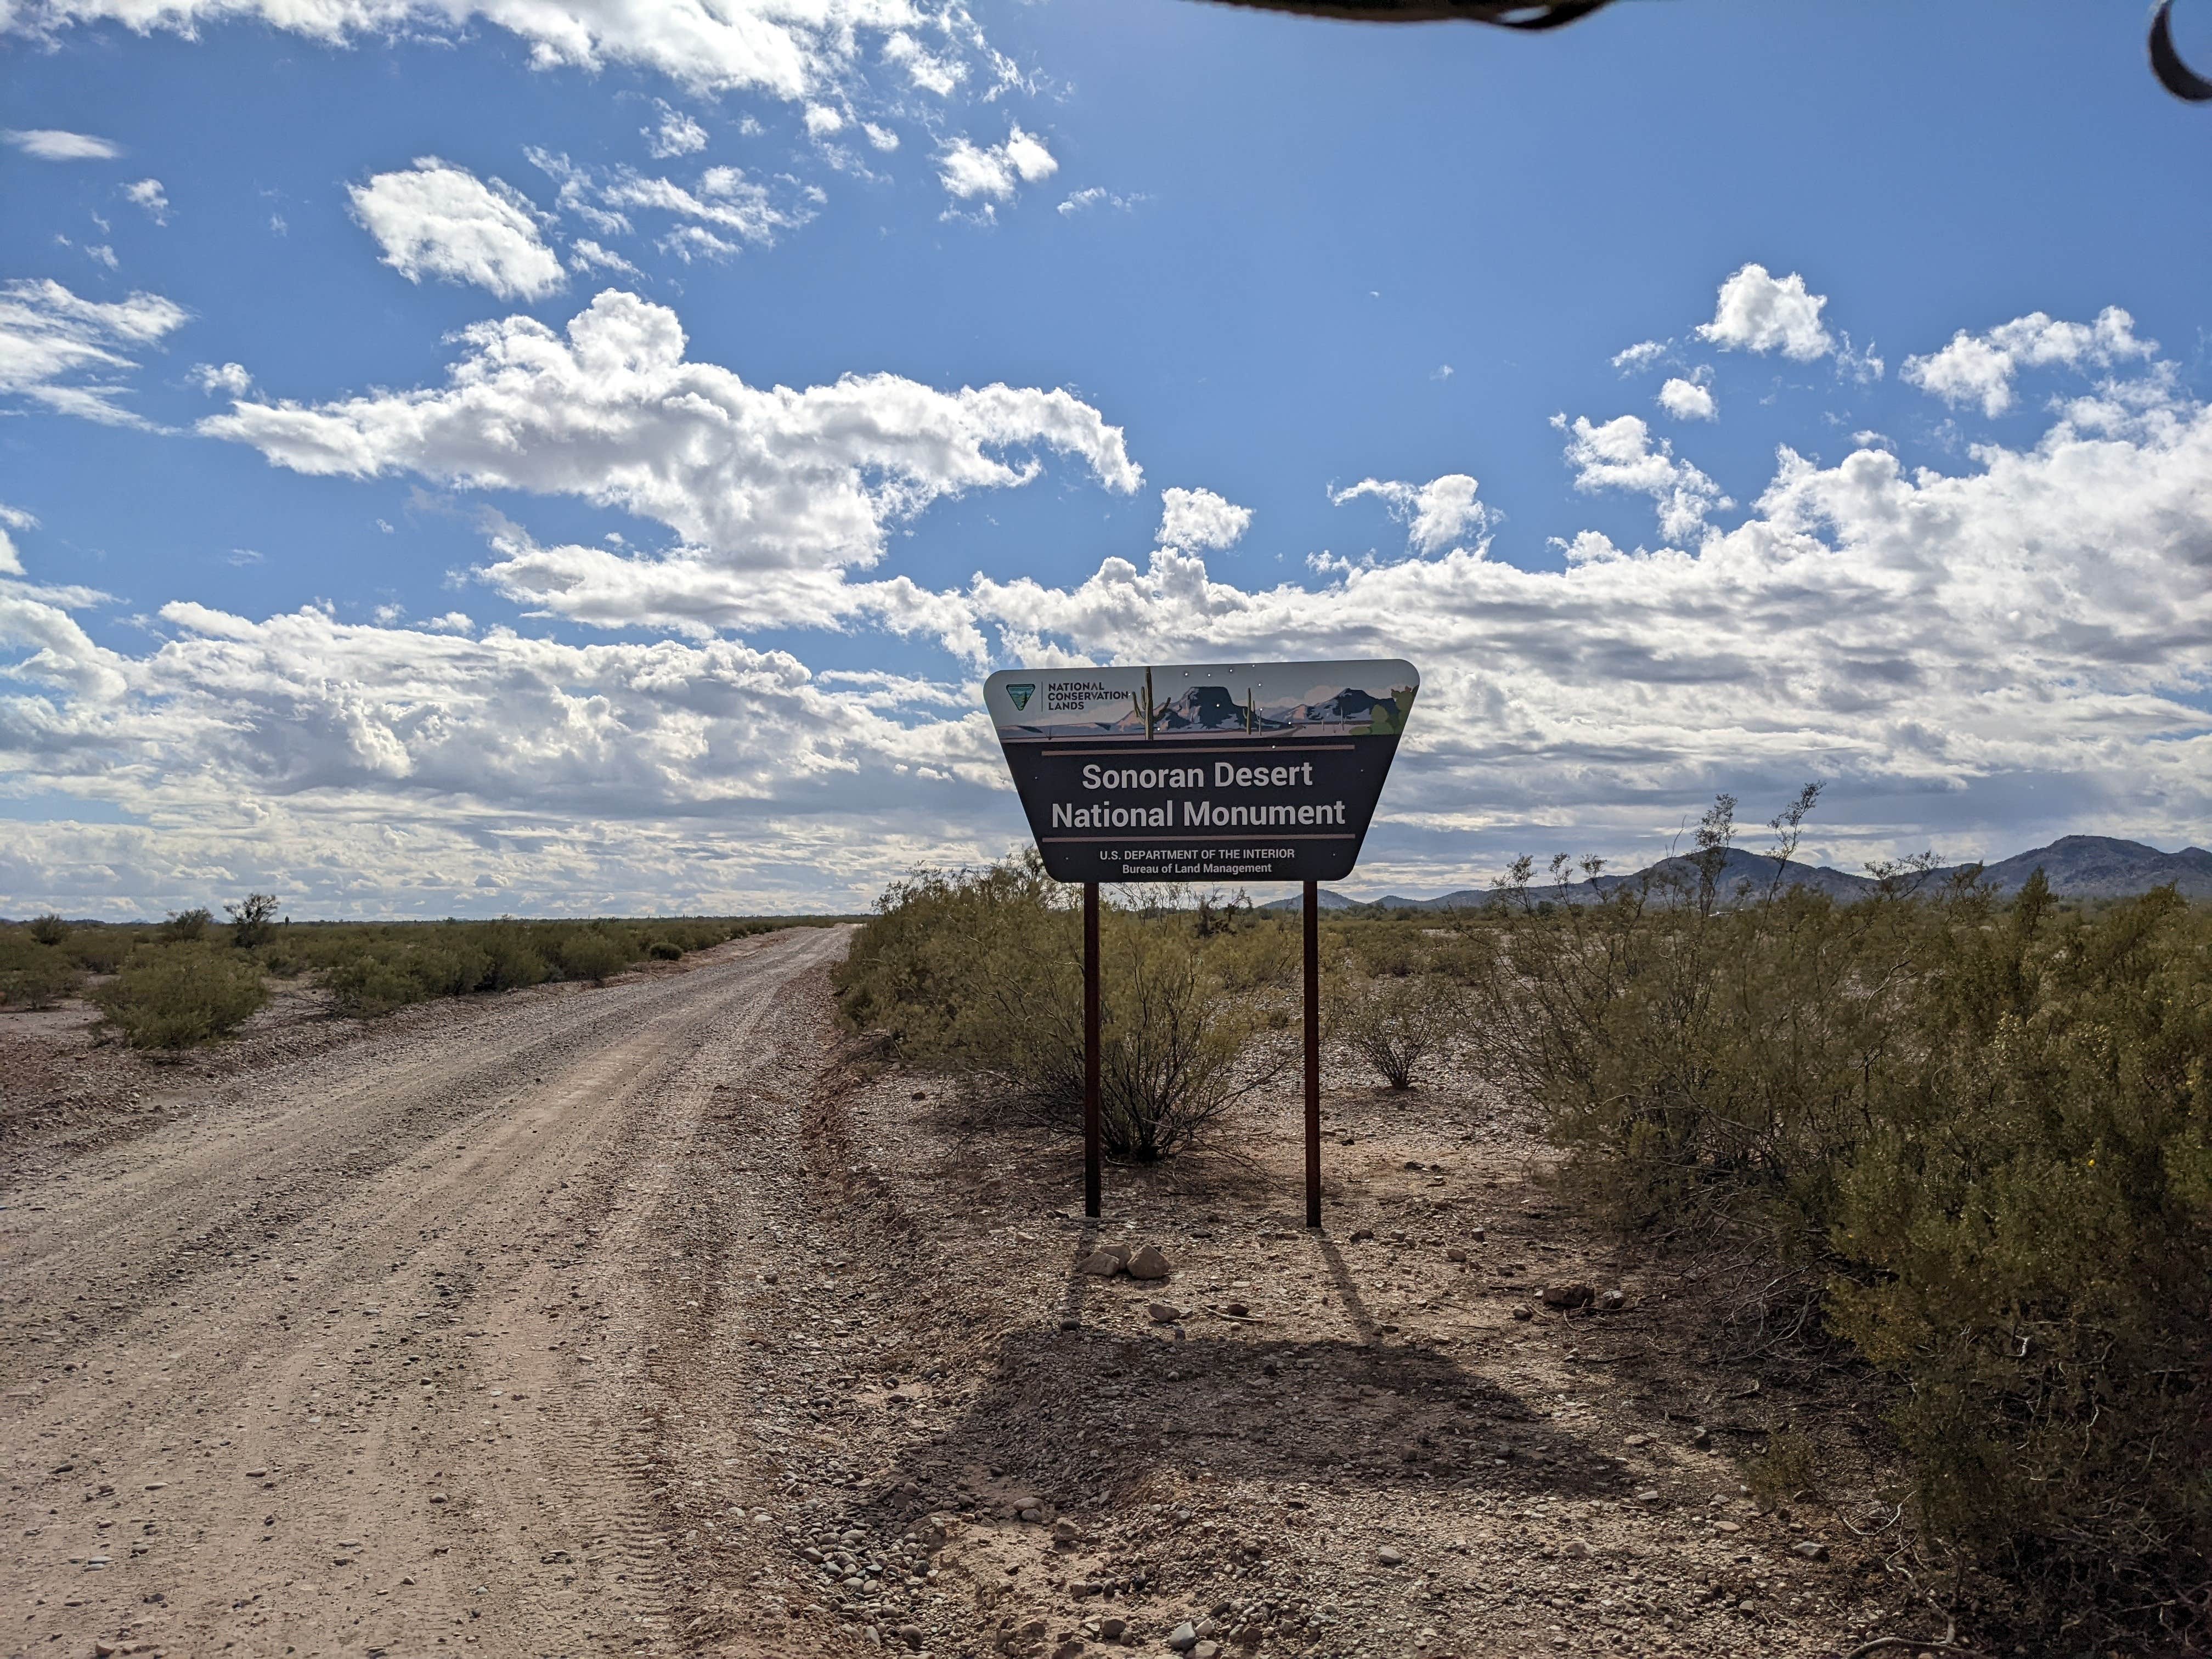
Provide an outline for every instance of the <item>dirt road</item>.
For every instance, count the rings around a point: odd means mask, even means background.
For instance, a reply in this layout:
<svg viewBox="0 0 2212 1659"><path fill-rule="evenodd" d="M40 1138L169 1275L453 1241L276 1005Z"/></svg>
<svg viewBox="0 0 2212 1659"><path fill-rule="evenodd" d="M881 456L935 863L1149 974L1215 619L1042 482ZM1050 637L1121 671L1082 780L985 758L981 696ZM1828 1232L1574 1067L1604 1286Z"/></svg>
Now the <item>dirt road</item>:
<svg viewBox="0 0 2212 1659"><path fill-rule="evenodd" d="M459 1644L519 1655L620 1647L666 1632L668 1552L655 1523L652 1378L659 1343L707 1290L687 1256L686 1164L718 1093L801 1094L830 1048L819 969L844 948L837 931L805 930L726 946L707 965L593 992L553 987L416 1031L397 1030L259 1079L236 1097L6 1192L0 1381L11 1465L6 1506L9 1652L90 1652L94 1638L164 1646L170 1653L423 1652Z"/></svg>
<svg viewBox="0 0 2212 1659"><path fill-rule="evenodd" d="M1328 1232L1298 1225L1297 1099L1261 1103L1224 1153L1109 1174L1103 1224L1070 1212L1078 1171L1064 1134L981 1120L940 1082L872 1068L836 1031L826 975L848 936L829 928L763 935L605 988L560 986L420 1009L243 1070L130 1139L21 1159L0 1198L0 1431L10 1459L0 1553L0 1653L854 1656L890 1646L938 1658L1072 1659L1086 1650L1365 1659L1571 1654L1838 1656L1872 1632L1929 1628L1888 1553L1878 1435L1787 1375L1694 1352L1697 1291L1623 1257L1529 1179L1541 1148L1462 1079L1400 1097L1330 1078ZM1778 1503L1746 1484L1761 1448L1785 1431L1823 1448L1822 1491ZM1175 1271L1151 1285L1073 1271L1097 1243L1158 1243ZM1575 1277L1625 1291L1619 1313L1547 1309L1534 1289Z"/></svg>

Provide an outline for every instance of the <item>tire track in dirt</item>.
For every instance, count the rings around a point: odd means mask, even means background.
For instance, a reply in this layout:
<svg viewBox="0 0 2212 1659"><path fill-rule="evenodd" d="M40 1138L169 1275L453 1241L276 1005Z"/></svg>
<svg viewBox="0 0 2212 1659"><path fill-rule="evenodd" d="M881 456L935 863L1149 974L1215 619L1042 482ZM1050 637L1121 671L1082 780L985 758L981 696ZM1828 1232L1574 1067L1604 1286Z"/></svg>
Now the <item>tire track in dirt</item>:
<svg viewBox="0 0 2212 1659"><path fill-rule="evenodd" d="M657 1447L667 1405L652 1375L665 1331L683 1328L697 1297L678 1193L717 1091L822 1062L819 969L843 951L842 932L799 930L726 946L692 970L562 997L520 997L455 1036L374 1042L252 1079L231 1098L8 1191L0 1369L10 1456L5 1601L28 1613L6 1637L9 1651L84 1652L94 1636L173 1652L623 1652L667 1647L672 1555Z"/></svg>

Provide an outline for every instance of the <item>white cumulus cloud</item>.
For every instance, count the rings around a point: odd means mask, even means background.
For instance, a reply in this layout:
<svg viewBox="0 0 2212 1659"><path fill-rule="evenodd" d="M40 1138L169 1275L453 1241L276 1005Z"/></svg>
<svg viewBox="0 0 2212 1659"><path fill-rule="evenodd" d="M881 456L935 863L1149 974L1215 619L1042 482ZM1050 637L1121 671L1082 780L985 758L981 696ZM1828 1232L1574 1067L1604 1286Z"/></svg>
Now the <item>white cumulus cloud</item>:
<svg viewBox="0 0 2212 1659"><path fill-rule="evenodd" d="M122 373L137 366L131 352L155 345L187 320L185 310L162 296L140 292L112 303L86 300L57 282L17 280L0 286L0 396L27 397L56 410L111 424L137 425L143 422L119 404Z"/></svg>
<svg viewBox="0 0 2212 1659"><path fill-rule="evenodd" d="M1774 278L1763 265L1749 262L1724 281L1720 289L1714 319L1698 327L1698 337L1725 349L1765 353L1779 349L1786 358L1806 362L1833 350L1835 342L1820 322L1826 296L1810 294L1801 274Z"/></svg>
<svg viewBox="0 0 2212 1659"><path fill-rule="evenodd" d="M252 387L252 375L242 365L233 361L220 365L198 364L190 370L188 378L203 391L210 394L222 393L234 397L243 397Z"/></svg>
<svg viewBox="0 0 2212 1659"><path fill-rule="evenodd" d="M912 85L941 97L949 96L969 74L967 64L950 52L934 52L924 47L911 33L898 29L885 38L882 54L884 61L903 70Z"/></svg>
<svg viewBox="0 0 2212 1659"><path fill-rule="evenodd" d="M766 245L772 242L776 230L793 225L793 218L775 205L768 189L733 166L717 166L703 171L695 192L666 179L621 171L600 188L599 200L611 210L652 210L681 216L732 233L742 240Z"/></svg>
<svg viewBox="0 0 2212 1659"><path fill-rule="evenodd" d="M466 170L431 156L417 159L412 170L374 175L367 185L349 187L354 215L384 250L384 261L412 283L426 275L477 285L505 300L542 298L562 286L566 279L560 260L544 241L525 198L495 178L487 184Z"/></svg>
<svg viewBox="0 0 2212 1659"><path fill-rule="evenodd" d="M46 890L87 859L118 858L137 891L110 893L99 905L139 903L161 882L202 879L166 863L224 845L223 869L252 868L303 912L392 907L445 915L477 883L537 894L541 907L570 887L638 895L598 907L634 911L681 903L671 890L696 884L704 908L760 908L764 884L791 888L793 869L840 863L854 826L872 823L869 863L917 860L933 844L916 809L988 800L997 757L987 733L943 716L957 695L925 683L857 675L825 684L791 655L728 642L564 645L449 617L413 626L342 623L319 607L255 620L184 600L161 608L155 649L136 657L100 648L60 605L0 593L0 653L13 656L14 694L0 681L0 766L29 761L58 789L153 805L176 827L40 825L0 842L0 893ZM849 872L856 904L877 872Z"/></svg>
<svg viewBox="0 0 2212 1659"><path fill-rule="evenodd" d="M1664 410L1676 419L1712 420L1717 416L1717 404L1710 386L1697 380L1671 377L1664 384L1657 395L1657 400Z"/></svg>
<svg viewBox="0 0 2212 1659"><path fill-rule="evenodd" d="M1422 485L1369 478L1331 494L1332 503L1338 505L1367 496L1385 502L1393 516L1407 526L1409 544L1419 553L1429 556L1460 544L1469 535L1480 537L1489 528L1490 513L1478 497L1478 481L1470 475L1457 473L1443 475Z"/></svg>
<svg viewBox="0 0 2212 1659"><path fill-rule="evenodd" d="M2055 320L2039 310L1978 335L1960 330L1948 344L1936 353L1907 358L1901 374L1906 381L1954 404L1978 403L1992 419L2013 405L2014 377L2021 368L2060 366L2070 368L2109 368L2124 360L2149 358L2156 344L2136 337L2131 314L2115 306L2104 309L2092 325Z"/></svg>
<svg viewBox="0 0 2212 1659"><path fill-rule="evenodd" d="M696 260L722 261L738 253L740 246L700 225L689 224L677 227L656 240L655 246L689 265Z"/></svg>
<svg viewBox="0 0 2212 1659"><path fill-rule="evenodd" d="M157 224L166 225L170 205L161 182L158 179L147 178L124 185L122 192L125 198L148 213Z"/></svg>
<svg viewBox="0 0 2212 1659"><path fill-rule="evenodd" d="M940 9L914 0L19 0L0 13L0 31L49 40L73 27L116 23L143 34L161 30L192 38L222 22L252 20L272 28L334 43L374 35L461 35L479 20L508 31L527 45L533 67L598 69L613 62L635 64L699 92L754 91L795 102L850 76L871 40L917 85L947 93L968 73L964 53L983 50L981 34L962 9ZM927 26L941 43L934 52L922 47L912 33Z"/></svg>
<svg viewBox="0 0 2212 1659"><path fill-rule="evenodd" d="M1163 516L1157 539L1160 545L1194 550L1221 550L1234 545L1247 532L1253 515L1250 508L1234 504L1211 489L1171 487L1162 492Z"/></svg>
<svg viewBox="0 0 2212 1659"><path fill-rule="evenodd" d="M1041 141L1016 124L1011 125L1008 139L994 146L979 147L964 137L955 138L941 150L937 161L940 181L948 193L962 201L981 198L991 202L1011 200L1021 184L1039 182L1057 170L1058 163Z"/></svg>
<svg viewBox="0 0 2212 1659"><path fill-rule="evenodd" d="M685 336L674 312L629 294L609 289L559 331L521 316L465 330L466 351L444 386L310 406L248 403L200 422L201 432L258 447L273 463L307 473L365 477L405 471L458 485L575 495L657 520L727 565L752 568L831 568L872 563L882 553L886 525L968 489L1017 486L1038 474L1038 447L1078 457L1110 489L1132 491L1141 480L1119 430L1069 392L994 386L945 393L891 374L854 375L806 390L752 387L726 368L687 359Z"/></svg>
<svg viewBox="0 0 2212 1659"><path fill-rule="evenodd" d="M1628 841L1656 854L1685 811L1723 787L1779 800L1807 775L1830 778L1834 811L1848 815L1839 862L1937 846L1954 854L2015 851L2066 830L2100 829L2181 844L2212 815L2212 410L2170 403L2138 409L2089 402L2024 450L1984 448L1971 470L1950 476L1863 448L1825 468L1787 450L1748 519L1689 550L1625 553L1592 532L1574 538L1564 569L1531 571L1473 550L1370 567L1340 565L1328 586L1252 589L1217 579L1196 556L1163 549L1146 566L1114 557L1079 585L981 580L967 597L1022 659L1222 660L1391 649L1423 665L1425 718L1416 762L1394 772L1404 864L1372 871L1374 883L1426 879L1470 837L1492 848L1491 871L1512 853ZM1901 799L1925 815L1910 848L1893 839ZM1576 823L1571 840L1530 841L1527 823Z"/></svg>
<svg viewBox="0 0 2212 1659"><path fill-rule="evenodd" d="M569 264L572 270L580 272L606 270L641 277L643 273L629 260L592 239L580 238L570 245Z"/></svg>
<svg viewBox="0 0 2212 1659"><path fill-rule="evenodd" d="M1646 340L1625 349L1613 356L1611 365L1624 374L1648 370L1663 358L1670 348L1670 343L1654 340Z"/></svg>
<svg viewBox="0 0 2212 1659"><path fill-rule="evenodd" d="M1691 463L1675 458L1667 440L1653 441L1647 423L1637 416L1623 416L1598 426L1578 416L1570 423L1562 416L1554 417L1554 425L1568 434L1566 459L1576 468L1575 488L1584 492L1618 489L1648 495L1655 501L1662 535L1672 541L1689 539L1703 530L1710 512L1734 505L1712 480Z"/></svg>

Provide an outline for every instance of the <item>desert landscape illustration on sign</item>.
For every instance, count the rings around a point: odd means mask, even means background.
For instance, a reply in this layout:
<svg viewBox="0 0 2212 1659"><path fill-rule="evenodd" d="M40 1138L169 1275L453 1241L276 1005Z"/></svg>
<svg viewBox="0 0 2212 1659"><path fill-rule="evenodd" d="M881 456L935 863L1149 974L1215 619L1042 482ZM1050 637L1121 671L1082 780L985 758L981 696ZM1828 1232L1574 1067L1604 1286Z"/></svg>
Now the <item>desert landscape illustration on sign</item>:
<svg viewBox="0 0 2212 1659"><path fill-rule="evenodd" d="M1284 738L1402 733L1417 684L1348 684L1326 677L1295 690L1233 668L1176 669L1175 684L1154 684L1151 670L1003 672L991 695L1001 741L1250 737ZM1324 677L1334 665L1317 664L1310 665Z"/></svg>

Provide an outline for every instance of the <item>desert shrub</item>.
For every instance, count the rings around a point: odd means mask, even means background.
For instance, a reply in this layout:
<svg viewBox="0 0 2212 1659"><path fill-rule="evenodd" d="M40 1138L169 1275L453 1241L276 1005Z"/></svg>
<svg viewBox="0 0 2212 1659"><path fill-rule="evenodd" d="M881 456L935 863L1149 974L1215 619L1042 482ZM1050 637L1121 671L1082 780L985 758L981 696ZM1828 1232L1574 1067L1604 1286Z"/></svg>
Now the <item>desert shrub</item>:
<svg viewBox="0 0 2212 1659"><path fill-rule="evenodd" d="M36 936L33 926L0 929L0 1005L15 1008L40 1008L50 1006L76 991L82 978L81 968L55 943L41 942Z"/></svg>
<svg viewBox="0 0 2212 1659"><path fill-rule="evenodd" d="M534 945L529 929L518 922L502 921L483 925L471 941L487 963L483 975L471 989L502 990L525 988L542 983L553 976L553 968Z"/></svg>
<svg viewBox="0 0 2212 1659"><path fill-rule="evenodd" d="M1059 884L1050 882L1032 858L957 872L921 872L890 887L834 975L843 1013L855 1027L876 1032L917 1064L988 1068L1018 1080L1021 1091L1048 1097L1081 1088L1080 921ZM1076 1050L1072 1073L1066 1056L1071 1040Z"/></svg>
<svg viewBox="0 0 2212 1659"><path fill-rule="evenodd" d="M1302 945L1297 921L1263 918L1211 939L1206 946L1206 960L1225 990L1234 995L1273 996L1279 1002L1281 994L1299 985ZM1291 1012L1286 1003L1280 1012Z"/></svg>
<svg viewBox="0 0 2212 1659"><path fill-rule="evenodd" d="M1360 969L1370 976L1403 977L1419 973L1426 967L1431 944L1418 924L1397 919L1369 919L1364 917L1337 925L1329 932L1356 960Z"/></svg>
<svg viewBox="0 0 2212 1659"><path fill-rule="evenodd" d="M344 1011L366 1017L381 1016L401 1006L443 996L462 996L485 987L493 969L489 956L458 939L448 927L380 940L326 962L320 980Z"/></svg>
<svg viewBox="0 0 2212 1659"><path fill-rule="evenodd" d="M1073 890L1048 879L1031 854L974 871L921 872L887 890L835 975L845 1015L857 1026L880 1034L908 1060L967 1073L991 1085L1004 1101L1066 1121L1079 1111L1083 1096L1081 921ZM1101 1138L1114 1155L1146 1161L1168 1156L1212 1130L1236 1103L1276 1075L1286 1057L1257 998L1231 990L1212 958L1216 942L1237 936L1211 929L1202 939L1192 914L1157 905L1151 917L1105 903L1101 915Z"/></svg>
<svg viewBox="0 0 2212 1659"><path fill-rule="evenodd" d="M381 956L364 955L325 969L321 981L344 1012L373 1018L441 994L430 988L404 962Z"/></svg>
<svg viewBox="0 0 2212 1659"><path fill-rule="evenodd" d="M1433 937L1427 959L1428 969L1458 986L1467 985L1480 976L1490 956L1484 935L1486 930L1481 918L1454 913L1445 926L1430 927Z"/></svg>
<svg viewBox="0 0 2212 1659"><path fill-rule="evenodd" d="M71 931L69 923L57 914L50 913L34 918L27 926L27 932L33 941L42 945L58 945L67 939Z"/></svg>
<svg viewBox="0 0 2212 1659"><path fill-rule="evenodd" d="M225 904L225 911L230 919L232 943L240 949L256 949L267 943L275 932L278 900L271 894L252 893L237 904Z"/></svg>
<svg viewBox="0 0 2212 1659"><path fill-rule="evenodd" d="M417 1000L464 996L482 989L494 988L492 958L458 930L441 928L419 938L403 937L388 949L385 960L402 968L421 989Z"/></svg>
<svg viewBox="0 0 2212 1659"><path fill-rule="evenodd" d="M1324 1014L1329 1037L1371 1069L1393 1090L1408 1090L1425 1063L1447 1048L1462 1022L1457 988L1438 976L1426 974L1368 978L1355 972L1333 975Z"/></svg>
<svg viewBox="0 0 2212 1659"><path fill-rule="evenodd" d="M108 974L115 973L139 940L136 931L113 926L75 927L58 946L78 968L88 973Z"/></svg>
<svg viewBox="0 0 2212 1659"><path fill-rule="evenodd" d="M160 935L163 939L172 941L191 941L204 939L212 919L211 914L206 908L196 908L170 914L161 927Z"/></svg>
<svg viewBox="0 0 2212 1659"><path fill-rule="evenodd" d="M263 949L258 957L264 972L273 976L288 979L295 978L307 970L313 964L311 958L304 954L286 949L280 945Z"/></svg>
<svg viewBox="0 0 2212 1659"><path fill-rule="evenodd" d="M1485 921L1474 1039L1498 1078L1544 1106L1571 1183L1626 1229L1793 1264L1819 1297L1822 1321L1898 1383L1893 1421L1912 1468L1920 1522L1959 1566L2001 1575L2050 1632L2068 1623L2069 1650L2104 1638L2212 1645L2212 921L2170 893L2069 913L2054 905L2039 873L2009 905L1971 880L1930 888L1907 866L1866 899L1839 905L1799 889L1725 896L1693 874L1668 891L1619 890L1603 903L1540 908L1515 888Z"/></svg>
<svg viewBox="0 0 2212 1659"><path fill-rule="evenodd" d="M1149 1163L1206 1135L1237 1102L1280 1073L1290 1051L1261 1038L1265 1026L1249 1000L1227 989L1179 922L1142 922L1118 915L1112 927L1101 916L1101 1139L1115 1154ZM1077 1071L1073 1103L1080 1104L1082 1054L1079 1022L1073 1051Z"/></svg>
<svg viewBox="0 0 2212 1659"><path fill-rule="evenodd" d="M1226 896L1213 891L1198 891L1192 899L1193 921L1196 934L1202 939L1231 933L1251 927L1258 913L1249 896L1241 891Z"/></svg>
<svg viewBox="0 0 2212 1659"><path fill-rule="evenodd" d="M145 946L131 953L114 981L94 994L94 1000L133 1048L178 1049L213 1040L234 1030L265 1002L268 994L252 960L201 942Z"/></svg>
<svg viewBox="0 0 2212 1659"><path fill-rule="evenodd" d="M2167 890L2088 919L2052 924L2032 889L1999 930L1965 940L1948 972L1926 988L1925 1054L1909 1085L1884 1103L1844 1174L1836 1214L1836 1322L1869 1357L1908 1382L1895 1422L1917 1468L1920 1504L1939 1534L2032 1591L2053 1619L2088 1607L2157 1608L2169 1637L2212 1644L2212 927Z"/></svg>
<svg viewBox="0 0 2212 1659"><path fill-rule="evenodd" d="M1616 1222L1632 1227L1744 1238L1800 1262L1824 1254L1843 1158L1863 1139L1871 1103L1916 1063L1910 1016L1923 959L1944 940L1977 927L1989 912L1988 895L1968 885L1927 894L1901 878L1856 905L1838 906L1814 890L1775 885L1758 894L1723 894L1715 879L1731 835L1733 802L1724 798L1700 830L1699 866L1673 879L1619 887L1601 902L1551 903L1534 899L1522 860L1492 915L1481 961L1468 969L1474 1042L1493 1077L1547 1109L1553 1135L1570 1154L1565 1177Z"/></svg>
<svg viewBox="0 0 2212 1659"><path fill-rule="evenodd" d="M795 924L782 919L680 918L650 921L447 921L426 923L295 925L283 929L267 959L313 969L345 1012L371 1017L428 999L521 988L550 980L601 981L646 957L668 960L742 936Z"/></svg>
<svg viewBox="0 0 2212 1659"><path fill-rule="evenodd" d="M639 953L605 929L589 927L566 932L553 945L553 957L562 979L601 981L628 966Z"/></svg>

